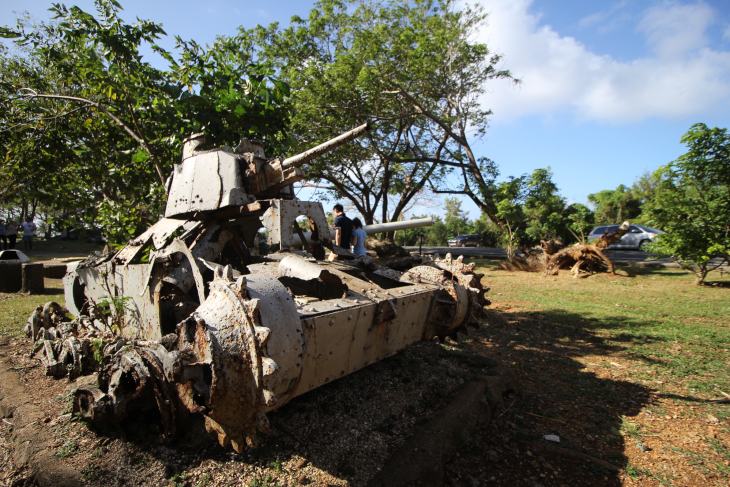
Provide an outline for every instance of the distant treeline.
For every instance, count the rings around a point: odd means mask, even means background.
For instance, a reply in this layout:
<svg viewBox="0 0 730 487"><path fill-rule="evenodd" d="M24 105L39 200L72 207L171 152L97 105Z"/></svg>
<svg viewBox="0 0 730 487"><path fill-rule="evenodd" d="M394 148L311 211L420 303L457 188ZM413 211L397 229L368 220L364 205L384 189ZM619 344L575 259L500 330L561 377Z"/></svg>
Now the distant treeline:
<svg viewBox="0 0 730 487"><path fill-rule="evenodd" d="M446 198L446 212L444 217L434 216L434 226L397 232L396 243L400 245L418 245L418 236L424 236L424 245L435 246L445 246L450 238L465 234L477 234L481 236L483 247L528 248L538 244L542 240L558 239L567 245L585 239L594 226L619 223L628 220L634 223L647 223L647 217L642 211L645 204L655 196L659 182L651 173L646 173L636 180L631 187L621 185L614 190L604 190L588 196L588 205L577 203L568 204L567 199L559 194L558 188L552 181L552 174L549 169L536 169L532 175L513 178L499 185L495 198L502 218L508 222L507 229L501 229L484 214L477 219L471 221L461 207L462 201L457 198ZM419 218L427 215L413 216Z"/></svg>

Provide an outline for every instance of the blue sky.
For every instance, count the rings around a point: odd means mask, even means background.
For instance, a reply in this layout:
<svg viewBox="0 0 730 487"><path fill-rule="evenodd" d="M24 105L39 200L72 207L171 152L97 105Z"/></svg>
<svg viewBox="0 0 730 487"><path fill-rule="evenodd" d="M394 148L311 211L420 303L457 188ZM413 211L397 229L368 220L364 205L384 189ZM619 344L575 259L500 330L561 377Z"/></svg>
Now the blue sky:
<svg viewBox="0 0 730 487"><path fill-rule="evenodd" d="M586 203L588 194L631 183L643 173L677 158L685 151L679 140L692 124L700 122L719 127L730 127L730 3L726 0L624 0L614 1L556 0L484 0L480 2L490 14L488 25L479 34L479 39L504 56L503 66L523 81L517 87L503 82L491 84L482 102L494 111L486 137L473 145L476 153L498 162L502 175L517 175L550 166L562 194L572 201ZM286 25L293 14L306 17L314 2L303 0L236 1L212 0L204 2L122 0L124 20L133 21L136 16L162 23L170 38L160 44L172 50L174 34L203 44L212 42L216 35L233 35L240 24L246 27L277 21ZM0 25L14 25L15 11L27 10L38 19L47 19L48 1L30 0L15 2L3 0L0 6ZM92 1L67 2L93 12ZM464 207L477 217L476 207L465 200Z"/></svg>

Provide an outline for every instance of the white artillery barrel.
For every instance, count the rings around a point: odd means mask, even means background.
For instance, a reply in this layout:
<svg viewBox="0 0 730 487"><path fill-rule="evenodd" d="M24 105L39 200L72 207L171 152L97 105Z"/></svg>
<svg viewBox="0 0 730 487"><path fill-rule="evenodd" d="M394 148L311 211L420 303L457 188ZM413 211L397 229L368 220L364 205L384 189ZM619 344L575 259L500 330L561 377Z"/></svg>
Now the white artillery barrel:
<svg viewBox="0 0 730 487"><path fill-rule="evenodd" d="M369 131L369 124L365 123L358 127L342 134L326 142L297 155L288 158L281 162L282 169L288 169L294 167L298 167L315 158L323 154L330 152L352 140L356 139Z"/></svg>

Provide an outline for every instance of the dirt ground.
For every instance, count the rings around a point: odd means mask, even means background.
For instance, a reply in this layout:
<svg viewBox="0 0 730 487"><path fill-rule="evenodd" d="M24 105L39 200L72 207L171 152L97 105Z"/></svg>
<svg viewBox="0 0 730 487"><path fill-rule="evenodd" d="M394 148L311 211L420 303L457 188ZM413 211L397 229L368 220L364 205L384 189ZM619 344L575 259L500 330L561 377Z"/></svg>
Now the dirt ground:
<svg viewBox="0 0 730 487"><path fill-rule="evenodd" d="M519 374L520 392L505 398L504 406L493 410L493 420L464 441L456 457L446 465L446 485L474 487L483 486L730 486L730 457L726 456L730 437L721 418L692 412L705 400L687 396L683 389L663 381L632 377L632 351L585 328L577 337L574 330L562 329L560 323L570 317L523 311L516 301L501 300L491 310L481 329L456 343L423 342L389 358L297 398L269 415L272 433L261 437L260 448L239 454L222 448L204 433L201 424L194 424L185 437L166 444L160 437L153 411L121 426L101 428L76 421L70 414L69 394L78 385L45 377L38 361L29 358L31 345L26 338L14 337L12 362L37 404L48 412L44 426L53 437L55 455L82 473L89 485L162 486L362 486L382 467L387 457L450 401L466 382L480 376L480 368L446 353L453 348L495 358L513 367ZM10 426L0 421L0 481L0 486L19 486L28 472L12 464ZM545 435L557 435L559 443L544 440Z"/></svg>
<svg viewBox="0 0 730 487"><path fill-rule="evenodd" d="M93 376L78 379L76 383L48 378L35 360L29 358L30 344L27 339L17 338L12 341L12 363L36 401L46 412L47 433L56 437L55 454L72 467L81 472L90 485L251 485L255 486L296 485L362 485L380 469L389 455L418 428L448 404L465 383L479 377L483 369L443 355L444 348L435 343L420 343L397 355L303 396L269 415L273 431L260 437L260 448L239 454L222 448L204 432L202 424L193 424L187 436L172 443L165 443L159 436L155 414L151 412L118 428L100 428L80 422L71 417L69 395L79 383L94 380ZM6 465L10 465L11 440L8 424L2 423L2 455ZM25 470L5 471L0 485L11 485L25 475Z"/></svg>

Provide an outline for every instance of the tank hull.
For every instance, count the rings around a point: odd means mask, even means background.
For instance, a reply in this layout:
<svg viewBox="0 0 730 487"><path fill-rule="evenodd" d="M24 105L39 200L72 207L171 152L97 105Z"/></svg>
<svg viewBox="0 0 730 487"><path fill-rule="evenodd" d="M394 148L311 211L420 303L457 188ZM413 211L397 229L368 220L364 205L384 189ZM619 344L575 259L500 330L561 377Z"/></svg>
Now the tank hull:
<svg viewBox="0 0 730 487"><path fill-rule="evenodd" d="M339 254L339 261L323 260L325 247L335 252L322 204L294 199L284 186L300 176L297 164L367 131L365 125L303 157L266 161L260 145L243 141L236 150L196 152L194 145L184 149L185 159L172 176L168 215L118 252L89 259L70 268L64 280L67 308L78 318L74 327L56 328L74 330L65 354L80 364L75 350L93 350L101 340L104 345L97 387L81 387L75 393L74 410L87 419L120 421L133 412L157 408L166 435L173 436L185 426L190 414L203 414L208 429L216 433L221 444L239 451L247 444L255 446L257 431L269 431L266 413L309 391L390 356L416 342L468 332L467 326L477 326L487 301L480 277L460 259L429 260L403 273L375 264L370 257ZM256 236L261 227L282 250L265 258L255 256ZM432 224L430 219L365 227L372 233ZM31 335L35 339L46 334L43 314L32 317ZM52 347L44 347L48 367L64 372ZM306 216L313 231L305 236L295 221ZM310 253L289 251L305 239ZM280 191L278 198L260 198L272 191ZM181 179L199 173L206 178Z"/></svg>

